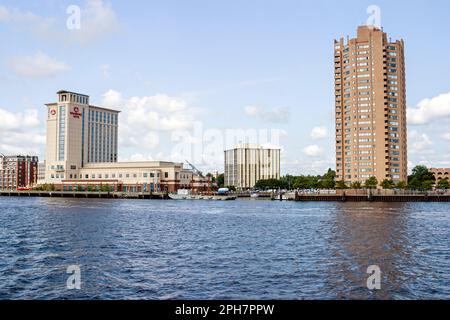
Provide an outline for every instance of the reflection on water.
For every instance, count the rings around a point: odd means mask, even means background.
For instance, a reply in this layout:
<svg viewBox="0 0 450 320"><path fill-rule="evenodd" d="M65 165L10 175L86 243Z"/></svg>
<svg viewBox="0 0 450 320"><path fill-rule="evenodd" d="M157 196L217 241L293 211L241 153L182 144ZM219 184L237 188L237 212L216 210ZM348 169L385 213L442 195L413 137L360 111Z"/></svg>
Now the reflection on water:
<svg viewBox="0 0 450 320"><path fill-rule="evenodd" d="M435 203L426 204L366 203L306 203L251 201L216 202L108 200L94 199L0 198L0 298L81 299L377 299L450 298L450 256L448 236L450 232L450 205ZM66 267L73 264L80 265L82 274L82 289L77 291L66 290ZM367 268L371 265L378 265L382 272L381 291L371 291L366 288Z"/></svg>
<svg viewBox="0 0 450 320"><path fill-rule="evenodd" d="M405 204L399 203L378 203L374 206L370 204L339 204L332 230L332 241L335 242L333 254L336 258L335 274L330 270L329 275L337 275L339 277L330 279L331 283L339 283L337 294L341 298L353 298L368 297L380 299L392 299L402 288L401 283L404 278L403 267L410 254L408 248L409 242L406 231L408 218L408 212ZM389 290L368 291L366 287L368 275L367 270L370 265L378 265L382 272L382 286L389 286Z"/></svg>

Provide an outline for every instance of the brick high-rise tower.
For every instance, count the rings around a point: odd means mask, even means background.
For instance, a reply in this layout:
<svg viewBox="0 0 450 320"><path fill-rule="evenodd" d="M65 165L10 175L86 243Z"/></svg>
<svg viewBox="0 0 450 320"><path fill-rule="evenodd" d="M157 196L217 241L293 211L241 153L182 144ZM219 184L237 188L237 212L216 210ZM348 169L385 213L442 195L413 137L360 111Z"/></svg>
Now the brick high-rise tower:
<svg viewBox="0 0 450 320"><path fill-rule="evenodd" d="M359 182L363 183L374 175L380 182L386 179L391 179L398 182L407 180L407 143L406 98L404 45L403 40L391 41L383 31L371 26L360 26L356 38L335 40L334 46L336 115L336 150L337 180L348 183Z"/></svg>

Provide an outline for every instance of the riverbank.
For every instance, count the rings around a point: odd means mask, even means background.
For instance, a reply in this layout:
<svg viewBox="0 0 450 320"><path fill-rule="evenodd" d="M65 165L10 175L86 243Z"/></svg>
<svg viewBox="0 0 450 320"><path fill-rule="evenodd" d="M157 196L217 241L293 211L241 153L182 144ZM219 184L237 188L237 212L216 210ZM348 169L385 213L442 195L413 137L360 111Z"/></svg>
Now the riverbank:
<svg viewBox="0 0 450 320"><path fill-rule="evenodd" d="M257 198L252 198L248 195L242 194L237 194L238 199L246 200L287 201L310 202L450 202L450 193L426 192L407 192L380 190L365 191L361 190L338 190L333 192L323 193L287 193L281 196L275 194L264 196ZM170 199L167 193L155 192L151 193L99 192L52 191L0 191L0 196L7 197L35 197L58 198L84 198L117 199L139 199L168 200Z"/></svg>
<svg viewBox="0 0 450 320"><path fill-rule="evenodd" d="M0 196L9 197L34 197L67 198L85 198L118 199L152 199L161 200L168 199L167 193L160 193L156 192L152 193L135 193L127 192L129 193L119 192L84 192L62 191L0 191Z"/></svg>

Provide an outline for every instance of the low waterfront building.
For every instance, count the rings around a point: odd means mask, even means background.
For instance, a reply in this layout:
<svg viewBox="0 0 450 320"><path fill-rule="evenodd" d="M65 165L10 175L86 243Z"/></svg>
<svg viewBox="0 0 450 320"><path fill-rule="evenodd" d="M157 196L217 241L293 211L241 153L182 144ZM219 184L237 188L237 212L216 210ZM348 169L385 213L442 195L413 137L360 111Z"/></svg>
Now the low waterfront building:
<svg viewBox="0 0 450 320"><path fill-rule="evenodd" d="M120 111L89 105L89 96L63 90L58 92L58 102L46 104L48 110L47 115L46 157L45 168L45 179L39 183L54 185L56 190L98 190L107 188L112 191L137 192L165 191L174 192L181 188L201 188L206 189L207 182L205 178L199 177L192 171L184 168L182 163L159 161L137 162L118 162L118 118Z"/></svg>
<svg viewBox="0 0 450 320"><path fill-rule="evenodd" d="M22 188L30 188L34 186L37 182L38 172L38 157L34 156L23 156L19 155L11 156L0 155L0 189L5 190L16 190Z"/></svg>
<svg viewBox="0 0 450 320"><path fill-rule="evenodd" d="M235 148L225 151L225 163L224 184L227 186L233 186L238 189L249 189L254 187L259 180L274 179L280 179L280 148L265 148L259 145L247 144L238 144Z"/></svg>
<svg viewBox="0 0 450 320"><path fill-rule="evenodd" d="M434 175L436 179L436 183L437 183L441 180L448 179L450 182L450 168L431 168L430 170Z"/></svg>

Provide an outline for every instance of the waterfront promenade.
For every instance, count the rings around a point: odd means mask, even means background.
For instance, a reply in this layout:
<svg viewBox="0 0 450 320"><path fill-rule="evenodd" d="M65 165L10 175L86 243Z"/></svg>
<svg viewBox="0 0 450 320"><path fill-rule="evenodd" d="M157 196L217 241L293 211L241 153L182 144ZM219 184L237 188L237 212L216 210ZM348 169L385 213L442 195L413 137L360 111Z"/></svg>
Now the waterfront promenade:
<svg viewBox="0 0 450 320"><path fill-rule="evenodd" d="M296 191L288 192L283 194L266 192L262 192L258 200L279 200L307 202L307 201L330 202L431 202L450 202L450 191L424 191L390 190L319 190L315 191ZM65 191L30 191L0 190L0 196L7 197L38 197L61 198L90 198L113 199L144 199L169 200L168 194L163 192L87 192ZM236 193L237 197L243 199L250 199L249 193Z"/></svg>
<svg viewBox="0 0 450 320"><path fill-rule="evenodd" d="M97 198L108 199L106 198L115 199L168 199L167 193L155 192L152 193L144 192L88 192L62 191L30 191L0 190L0 196L9 197L38 197L61 198Z"/></svg>
<svg viewBox="0 0 450 320"><path fill-rule="evenodd" d="M383 190L379 189L371 190L320 190L316 192L304 192L300 191L288 193L285 198L289 200L302 201L329 201L352 202L422 202L450 202L450 191L425 191L403 190Z"/></svg>

